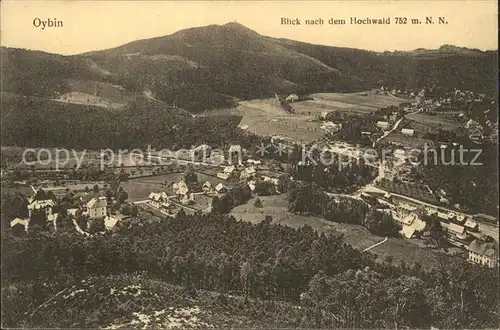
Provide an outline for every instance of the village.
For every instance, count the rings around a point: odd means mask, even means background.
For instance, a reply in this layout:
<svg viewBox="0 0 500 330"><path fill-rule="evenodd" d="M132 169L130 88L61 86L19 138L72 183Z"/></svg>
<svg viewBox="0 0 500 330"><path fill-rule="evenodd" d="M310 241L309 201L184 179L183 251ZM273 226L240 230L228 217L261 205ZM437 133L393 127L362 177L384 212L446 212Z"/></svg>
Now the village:
<svg viewBox="0 0 500 330"><path fill-rule="evenodd" d="M165 1L131 2L114 7L106 2L42 5L12 0L2 4L1 90L0 225L2 240L2 326L6 328L87 329L432 329L499 329L498 282L500 232L498 172L498 54L496 4L490 0L419 4L390 1L305 5L298 2L230 2L221 7L210 3ZM37 24L50 16L57 26ZM108 29L93 22L112 22Z"/></svg>
<svg viewBox="0 0 500 330"><path fill-rule="evenodd" d="M307 144L282 134L271 134L269 145L248 150L236 144L229 144L221 155L206 144L167 153L153 149L145 155L134 155L126 150L118 155L90 152L86 154L86 163L77 166L75 162L66 160L63 169L53 162L28 166L24 164L2 171L2 179L17 187L28 187L30 197L26 202L16 195L24 217L17 217L10 222L11 228L25 232L36 224L56 232L70 224L71 229L85 236L98 235L124 225L129 226L139 214L153 221L176 217L181 212L187 214L208 214L217 211L229 212L241 203L262 204L261 199L267 196L277 196L282 199L287 193L281 190L284 182L297 181L302 168L314 167L304 150L309 149L337 156L341 165L345 161L348 169L351 162L367 168L374 173L372 179L356 187L351 193L326 192L332 196L362 201L372 209L388 214L400 228L400 236L421 246L450 247L453 254L462 257L465 251L470 262L493 267L497 264L498 218L486 214L466 212L461 205L451 202L446 189L432 189L427 185L416 182L413 174L417 165L411 157L413 151L423 151L430 147L441 151L455 148L460 141L452 134L458 133L476 143L494 137L498 127L492 124L491 110L486 108L479 113L470 111L475 103L484 104L484 95L459 90L443 95L435 95L432 88L415 91L380 88L362 93L303 96L293 94L283 97L275 95L275 101L266 102L266 107L280 108L294 118L308 117L323 131L324 137ZM314 111L317 103L329 101L329 97L346 102L369 102L364 100L390 100L389 104L399 104L351 111ZM248 198L237 201L239 197L225 195L241 194L244 189L249 191ZM298 147L304 149L298 159L291 156ZM295 131L300 125L285 126L285 132ZM240 129L252 130L248 124ZM263 105L260 101L253 106Z"/></svg>
<svg viewBox="0 0 500 330"><path fill-rule="evenodd" d="M61 230L61 222L70 223L75 231L82 235L89 236L113 232L113 228L129 223L136 216L141 213L148 214L157 219L168 217L175 218L181 210L188 215L199 212L208 214L213 211L214 199L222 199L232 188L246 186L257 201L260 196L280 195L280 180L293 180L284 170L290 166L289 162L256 157L250 158L248 151L237 145L231 145L225 161L219 166L212 165L211 148L206 145L184 152L181 158L174 161L178 163L175 169L170 164L171 171L178 173L170 182L166 181L158 184L156 189L144 189L134 198L129 199L129 194L133 192L135 186L142 186L141 176L129 179L121 184L127 187L128 192L121 187L114 187L114 193L106 183L96 184L92 190L88 189L72 192L67 188L49 189L47 193L41 188L37 189L32 186L33 194L27 202L27 218L17 218L11 221L11 227L15 230L28 231L29 225L44 223L52 231ZM468 261L493 268L498 260L495 245L499 235L495 230L496 218L478 214L469 214L448 208L446 204L437 205L396 193L381 182L394 180L394 173L399 173L395 164L398 158L393 155L383 162L379 160L373 164L378 174L374 181L360 188L354 194L342 196L365 201L372 208L389 214L401 227L400 233L403 239L428 241L430 237L435 235L431 224L437 221L440 225L441 231L439 239L445 239L450 245L468 253ZM355 159L364 151L362 147L343 142L330 145L330 151ZM173 162L173 158L163 159L153 152L144 168L157 167L163 161ZM143 171L145 178L154 179L156 174L152 171ZM289 150L294 147L275 137L275 141L285 144L284 150ZM126 170L122 167L115 168L118 176ZM201 148L205 159L197 157ZM307 165L301 161L296 166ZM59 192L57 198L53 191Z"/></svg>

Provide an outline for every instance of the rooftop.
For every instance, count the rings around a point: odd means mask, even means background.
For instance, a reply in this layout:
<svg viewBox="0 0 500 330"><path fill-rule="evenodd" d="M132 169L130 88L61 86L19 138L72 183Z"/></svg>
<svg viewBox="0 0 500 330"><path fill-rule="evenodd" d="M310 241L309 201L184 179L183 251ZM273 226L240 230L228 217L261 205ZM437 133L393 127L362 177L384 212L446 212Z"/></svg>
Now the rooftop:
<svg viewBox="0 0 500 330"><path fill-rule="evenodd" d="M483 256L483 255L488 256L493 256L497 250L497 247L496 243L482 243L478 240L474 240L468 247L469 251L480 255Z"/></svg>
<svg viewBox="0 0 500 330"><path fill-rule="evenodd" d="M92 209L90 208L106 207L107 205L107 201L105 197L101 197L97 198L93 197L87 204L87 208Z"/></svg>

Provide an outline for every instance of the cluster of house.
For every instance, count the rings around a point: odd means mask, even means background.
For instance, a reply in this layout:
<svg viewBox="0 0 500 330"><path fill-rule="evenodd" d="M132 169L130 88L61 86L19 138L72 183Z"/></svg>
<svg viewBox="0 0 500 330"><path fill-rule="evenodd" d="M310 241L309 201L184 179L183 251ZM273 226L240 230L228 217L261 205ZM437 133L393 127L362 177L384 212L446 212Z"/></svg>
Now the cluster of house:
<svg viewBox="0 0 500 330"><path fill-rule="evenodd" d="M383 86L379 89L381 94L385 94L395 96L400 98L404 98L409 99L417 97L419 95L424 93L424 89L418 93L414 91L405 90L397 89L391 89Z"/></svg>
<svg viewBox="0 0 500 330"><path fill-rule="evenodd" d="M236 165L225 166L222 171L217 173L216 176L224 180L228 180L232 178L236 178L236 173L240 172L239 173L239 180L245 180L250 179L256 175L258 166L262 164L260 160L249 159L245 162L248 164L244 165L241 162Z"/></svg>
<svg viewBox="0 0 500 330"><path fill-rule="evenodd" d="M209 196L219 196L219 197L228 192L229 189L221 183L217 184L214 188L210 181L203 183L201 192L192 192L184 181L180 181L173 184L174 195L168 196L166 192L151 192L148 198L148 204L153 207L170 215L175 215L183 206L187 206L195 203L195 195L202 194Z"/></svg>
<svg viewBox="0 0 500 330"><path fill-rule="evenodd" d="M77 212L80 210L82 215L87 216L92 220L102 218L104 221L106 228L110 229L114 227L118 220L110 215L108 211L108 206L106 197L92 197L89 195L82 195L80 198L83 203L83 207L79 208L72 208L67 210L68 215L76 216ZM57 230L57 220L60 213L54 212L54 208L55 204L53 200L50 199L46 200L36 200L34 195L28 201L28 218L17 218L11 221L11 228L18 226L23 226L25 231L28 231L30 220L34 213L42 212L46 219L47 223L52 223L54 230Z"/></svg>
<svg viewBox="0 0 500 330"><path fill-rule="evenodd" d="M448 93L445 97L441 97L433 99L428 99L418 98L407 107L404 107L406 111L420 110L421 112L451 115L456 115L461 118L465 117L468 110L463 108L465 106L456 106L457 103L470 102L483 102L485 95L483 94L475 94L470 91L463 91L455 89L452 93ZM465 127L469 132L470 138L474 140L479 140L484 128L480 124L470 118ZM493 129L494 125L489 119L485 124ZM485 117L490 111L489 109L484 111Z"/></svg>
<svg viewBox="0 0 500 330"><path fill-rule="evenodd" d="M496 243L487 243L480 239L481 235L478 232L479 228L478 223L473 220L470 216L464 214L452 212L443 212L437 209L430 207L425 207L424 210L427 215L432 216L437 216L440 221L441 226L446 233L449 242L453 245L466 249L469 253L469 261L482 265L493 267L497 261L497 247ZM426 229L426 223L420 219L418 208L416 206L405 203L400 203L392 212L396 221L400 223L402 227L401 234L408 239L414 237L417 232L422 233L424 237L430 233Z"/></svg>
<svg viewBox="0 0 500 330"><path fill-rule="evenodd" d="M340 131L342 128L342 123L338 123L330 121L325 121L327 122L322 123L320 127L323 130L330 133L334 133ZM323 117L323 114L322 115ZM325 115L326 117L326 114Z"/></svg>
<svg viewBox="0 0 500 330"><path fill-rule="evenodd" d="M160 210L173 215L180 209L173 203L171 201L165 192L155 193L156 192L151 192L148 198L148 203L152 206Z"/></svg>
<svg viewBox="0 0 500 330"><path fill-rule="evenodd" d="M182 180L172 185L174 195L169 196L164 192L151 192L148 198L148 204L160 210L170 214L184 205L195 204L194 197L200 194L211 197L216 196L221 197L229 191L228 187L221 183L213 186L211 182L207 181L202 184L202 191L198 192L191 191L186 182ZM270 182L277 188L279 180L265 175L258 175L256 168L262 163L258 160L248 159L245 166L241 164L225 166L222 172L217 173L217 177L226 180L235 177L239 172L239 182L246 182L252 192L254 191L258 181Z"/></svg>
<svg viewBox="0 0 500 330"><path fill-rule="evenodd" d="M478 233L478 224L469 216L460 213L450 212L446 213L431 207L425 207L424 209L427 216L436 216L440 221L442 228L447 231L452 240L462 240L466 239L469 233ZM425 223L419 219L418 208L419 207L405 203L399 203L396 208L393 209L394 218L403 225L403 232L406 238L411 238L418 231L422 231L425 227Z"/></svg>

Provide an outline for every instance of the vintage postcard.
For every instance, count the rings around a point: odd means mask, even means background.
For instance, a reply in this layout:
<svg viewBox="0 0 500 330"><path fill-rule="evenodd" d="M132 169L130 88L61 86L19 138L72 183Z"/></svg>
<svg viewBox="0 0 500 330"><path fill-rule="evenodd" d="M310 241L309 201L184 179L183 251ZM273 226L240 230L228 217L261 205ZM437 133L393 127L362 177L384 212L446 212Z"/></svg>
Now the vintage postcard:
<svg viewBox="0 0 500 330"><path fill-rule="evenodd" d="M6 0L1 2L1 266L2 328L183 328L466 329L499 329L498 74L497 1L375 1L48 1Z"/></svg>

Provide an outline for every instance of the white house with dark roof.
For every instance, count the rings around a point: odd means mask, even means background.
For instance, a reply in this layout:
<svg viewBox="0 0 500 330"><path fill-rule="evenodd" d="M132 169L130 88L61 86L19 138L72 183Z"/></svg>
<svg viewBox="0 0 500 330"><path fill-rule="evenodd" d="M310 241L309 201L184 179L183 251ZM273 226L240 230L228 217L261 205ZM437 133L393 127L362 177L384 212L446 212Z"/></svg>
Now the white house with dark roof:
<svg viewBox="0 0 500 330"><path fill-rule="evenodd" d="M461 214L459 214L457 215L455 220L461 223L463 223L466 218L465 215Z"/></svg>
<svg viewBox="0 0 500 330"><path fill-rule="evenodd" d="M493 268L497 264L498 246L494 243L483 243L478 240L474 240L468 247L467 249L469 252L469 256L468 260L477 264L487 266Z"/></svg>
<svg viewBox="0 0 500 330"><path fill-rule="evenodd" d="M478 123L474 120L472 119L468 119L470 120L466 123L465 128L470 129L476 129L481 127L479 123Z"/></svg>
<svg viewBox="0 0 500 330"><path fill-rule="evenodd" d="M183 180L182 182L182 180L177 183L174 183L173 185L173 189L175 193L178 197L181 197L189 193L189 189L187 185Z"/></svg>
<svg viewBox="0 0 500 330"><path fill-rule="evenodd" d="M183 198L188 195L190 191L188 187L186 186L182 186L176 190L176 194L179 198Z"/></svg>
<svg viewBox="0 0 500 330"><path fill-rule="evenodd" d="M248 159L247 162L249 164L257 165L261 165L263 163L260 160Z"/></svg>
<svg viewBox="0 0 500 330"><path fill-rule="evenodd" d="M249 187L252 192L255 190L256 185L256 181L255 180L251 180L247 182L248 187Z"/></svg>
<svg viewBox="0 0 500 330"><path fill-rule="evenodd" d="M162 196L158 193L151 192L148 198L148 201L151 206L158 208L160 207L161 197Z"/></svg>
<svg viewBox="0 0 500 330"><path fill-rule="evenodd" d="M88 214L91 219L96 218L105 217L107 214L107 201L106 197L94 197L86 205Z"/></svg>

